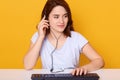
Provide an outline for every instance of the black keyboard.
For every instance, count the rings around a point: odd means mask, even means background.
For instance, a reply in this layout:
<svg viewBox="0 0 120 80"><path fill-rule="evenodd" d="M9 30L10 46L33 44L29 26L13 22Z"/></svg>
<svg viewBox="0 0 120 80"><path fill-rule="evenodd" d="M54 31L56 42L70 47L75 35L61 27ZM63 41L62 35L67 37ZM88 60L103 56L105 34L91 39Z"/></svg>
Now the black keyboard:
<svg viewBox="0 0 120 80"><path fill-rule="evenodd" d="M96 73L88 73L85 75L81 75L77 76L70 74L32 74L31 79L34 80L98 80L99 78L98 74Z"/></svg>

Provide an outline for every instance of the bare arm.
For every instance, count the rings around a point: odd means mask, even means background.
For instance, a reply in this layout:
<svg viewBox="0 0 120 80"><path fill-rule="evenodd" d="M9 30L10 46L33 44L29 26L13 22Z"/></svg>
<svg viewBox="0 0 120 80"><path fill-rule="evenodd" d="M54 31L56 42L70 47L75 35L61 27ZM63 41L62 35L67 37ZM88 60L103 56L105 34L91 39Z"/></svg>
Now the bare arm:
<svg viewBox="0 0 120 80"><path fill-rule="evenodd" d="M31 41L31 43L30 48L26 55L25 54L24 61L24 65L25 69L28 69L26 70L32 69L35 65L38 59L40 50L41 48L42 43L43 39L44 38L39 37L34 45Z"/></svg>
<svg viewBox="0 0 120 80"><path fill-rule="evenodd" d="M29 69L28 70L33 68L35 65L38 59L40 50L41 50L42 44L43 41L46 33L46 27L47 29L49 25L47 20L45 20L45 15L39 24L38 27L38 37L35 43L33 44L31 41L30 48L24 58L24 65L25 69Z"/></svg>
<svg viewBox="0 0 120 80"><path fill-rule="evenodd" d="M104 62L102 57L95 51L89 43L86 45L85 46L83 49L83 53L87 58L88 56L88 58L91 62L89 64L82 66L85 67L86 67L88 71L91 71L99 69L104 66Z"/></svg>
<svg viewBox="0 0 120 80"><path fill-rule="evenodd" d="M73 70L72 74L75 75L73 74L80 75L83 73L86 74L88 72L93 71L99 69L104 66L104 61L102 57L95 51L89 43L87 43L83 48L83 53L90 61L90 63L80 67L74 70Z"/></svg>

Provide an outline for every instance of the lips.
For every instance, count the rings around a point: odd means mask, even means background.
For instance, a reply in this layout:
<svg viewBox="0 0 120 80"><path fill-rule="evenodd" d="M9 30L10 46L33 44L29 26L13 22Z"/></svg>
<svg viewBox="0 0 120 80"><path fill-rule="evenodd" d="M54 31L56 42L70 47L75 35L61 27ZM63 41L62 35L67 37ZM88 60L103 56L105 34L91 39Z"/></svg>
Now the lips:
<svg viewBox="0 0 120 80"><path fill-rule="evenodd" d="M57 26L63 28L65 26L63 25L59 25Z"/></svg>

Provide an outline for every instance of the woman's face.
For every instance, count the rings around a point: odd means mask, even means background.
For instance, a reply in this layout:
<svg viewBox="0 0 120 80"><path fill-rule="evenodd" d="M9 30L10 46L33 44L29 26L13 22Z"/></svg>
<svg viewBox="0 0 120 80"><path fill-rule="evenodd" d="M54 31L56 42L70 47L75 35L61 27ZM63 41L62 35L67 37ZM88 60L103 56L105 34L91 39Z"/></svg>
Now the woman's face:
<svg viewBox="0 0 120 80"><path fill-rule="evenodd" d="M65 29L67 25L68 21L68 16L67 12L64 7L60 6L57 6L53 8L49 15L49 18L48 18L50 26L50 30L58 32L63 32Z"/></svg>

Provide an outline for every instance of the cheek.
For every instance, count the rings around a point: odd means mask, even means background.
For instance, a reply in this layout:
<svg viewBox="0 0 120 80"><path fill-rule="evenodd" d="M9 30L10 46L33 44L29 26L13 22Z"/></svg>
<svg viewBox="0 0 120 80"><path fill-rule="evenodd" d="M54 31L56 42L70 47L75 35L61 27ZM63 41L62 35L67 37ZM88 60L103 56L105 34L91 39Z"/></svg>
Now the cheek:
<svg viewBox="0 0 120 80"><path fill-rule="evenodd" d="M68 22L68 18L65 18L65 22Z"/></svg>
<svg viewBox="0 0 120 80"><path fill-rule="evenodd" d="M68 23L68 19L66 19L65 21L66 25Z"/></svg>
<svg viewBox="0 0 120 80"><path fill-rule="evenodd" d="M51 20L53 19L49 19L49 25L51 26L53 21Z"/></svg>
<svg viewBox="0 0 120 80"><path fill-rule="evenodd" d="M49 18L49 24L51 25L55 25L57 21L58 20L53 19L52 17L50 20Z"/></svg>
<svg viewBox="0 0 120 80"><path fill-rule="evenodd" d="M50 20L49 23L50 26L54 26L55 24L56 23L52 20Z"/></svg>

